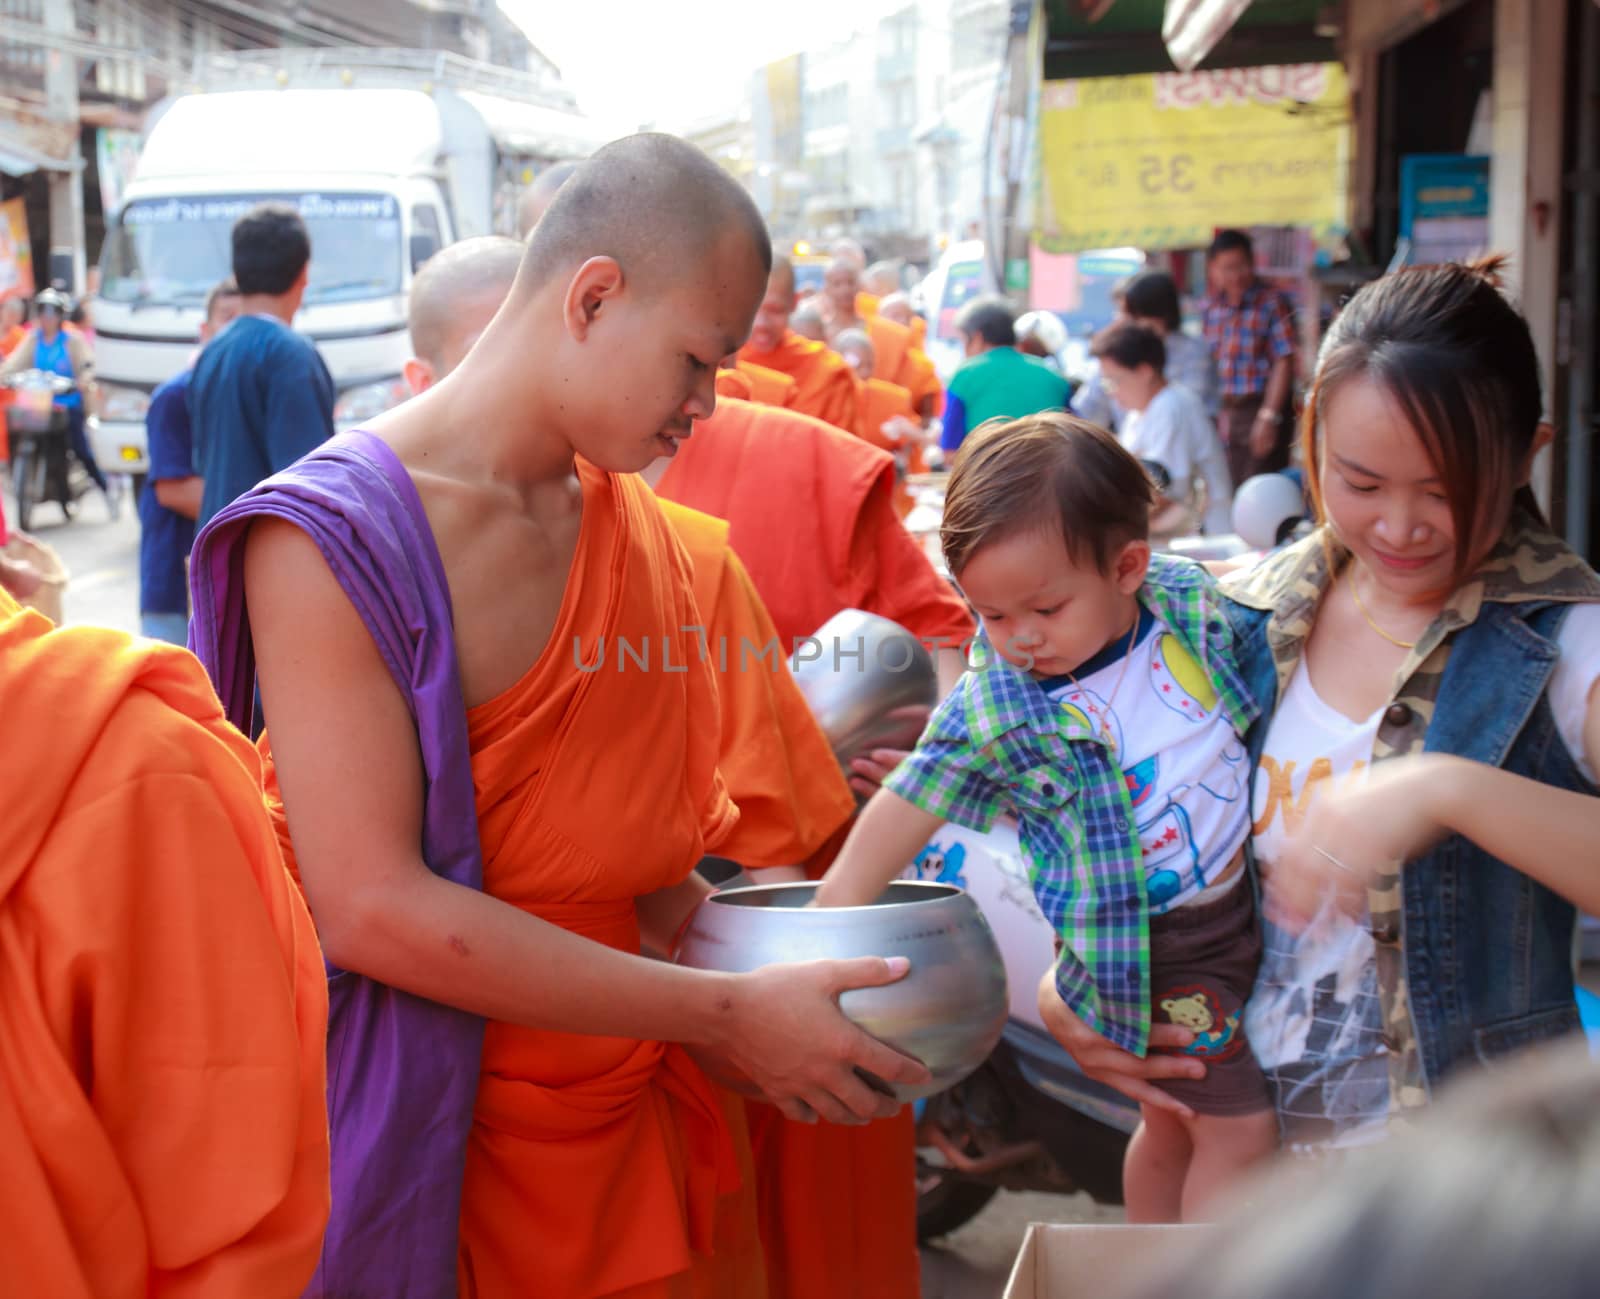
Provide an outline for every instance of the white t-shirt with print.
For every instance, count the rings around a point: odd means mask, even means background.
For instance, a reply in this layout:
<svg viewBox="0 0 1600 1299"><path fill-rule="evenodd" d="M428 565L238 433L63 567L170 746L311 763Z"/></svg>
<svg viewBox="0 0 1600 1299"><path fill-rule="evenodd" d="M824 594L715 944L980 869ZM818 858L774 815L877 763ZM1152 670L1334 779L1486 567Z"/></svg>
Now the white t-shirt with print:
<svg viewBox="0 0 1600 1299"><path fill-rule="evenodd" d="M1272 719L1255 776L1252 803L1254 846L1267 904L1263 918L1264 953L1256 987L1246 1008L1245 1027L1261 1065L1276 1088L1286 1144L1291 1148L1352 1147L1383 1138L1389 1108L1389 1086L1373 943L1367 916L1352 918L1328 904L1298 936L1271 923L1273 872L1287 838L1322 791L1365 778L1384 709L1360 721L1346 717L1319 697L1301 660ZM1582 733L1590 694L1600 676L1600 605L1581 605L1569 610L1557 639L1559 658L1548 688L1548 700L1561 737L1589 780L1596 780L1583 753Z"/></svg>
<svg viewBox="0 0 1600 1299"><path fill-rule="evenodd" d="M1125 640L1075 673L1077 683L1063 676L1040 682L1050 697L1063 707L1074 710L1088 727L1108 735L1117 761L1126 776L1144 857L1149 911L1157 915L1195 900L1229 866L1249 831L1248 757L1201 666L1162 622L1142 606L1134 646L1126 655L1119 654Z"/></svg>

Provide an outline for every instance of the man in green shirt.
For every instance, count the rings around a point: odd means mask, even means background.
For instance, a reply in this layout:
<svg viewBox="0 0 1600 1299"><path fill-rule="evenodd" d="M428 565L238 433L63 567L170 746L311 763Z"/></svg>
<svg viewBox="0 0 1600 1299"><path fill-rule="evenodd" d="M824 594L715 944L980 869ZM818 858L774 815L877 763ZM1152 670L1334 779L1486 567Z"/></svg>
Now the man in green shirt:
<svg viewBox="0 0 1600 1299"><path fill-rule="evenodd" d="M1042 361L1017 351L1012 308L1003 297L980 297L963 306L955 321L967 358L948 385L940 444L947 457L957 451L968 431L993 418L1013 419L1067 406L1072 386Z"/></svg>

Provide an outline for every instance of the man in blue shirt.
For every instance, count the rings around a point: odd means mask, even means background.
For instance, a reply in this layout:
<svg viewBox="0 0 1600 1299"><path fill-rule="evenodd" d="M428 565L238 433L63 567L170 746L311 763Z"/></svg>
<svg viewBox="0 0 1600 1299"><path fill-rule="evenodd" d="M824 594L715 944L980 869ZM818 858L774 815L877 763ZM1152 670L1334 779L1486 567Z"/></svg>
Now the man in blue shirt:
<svg viewBox="0 0 1600 1299"><path fill-rule="evenodd" d="M335 391L330 373L313 344L289 328L306 289L311 250L307 228L297 212L284 204L260 204L238 220L232 230L232 264L241 299L241 316L201 354L190 382L188 407L193 431L196 469L205 482L198 522L200 527L234 499L332 437Z"/></svg>
<svg viewBox="0 0 1600 1299"><path fill-rule="evenodd" d="M1071 395L1071 384L1042 361L1017 350L1013 311L1006 299L995 297L976 298L961 309L954 323L968 358L952 377L947 390L940 443L947 459L958 451L967 433L993 418L1013 419L1065 407Z"/></svg>
<svg viewBox="0 0 1600 1299"><path fill-rule="evenodd" d="M189 613L186 563L195 535L195 520L201 508L203 481L194 469L191 427L187 401L193 369L186 369L156 389L147 412L146 429L149 465L148 477L138 506L141 526L140 557L140 594L141 634L180 645L186 644ZM198 337L202 348L240 314L240 297L232 277L212 287Z"/></svg>

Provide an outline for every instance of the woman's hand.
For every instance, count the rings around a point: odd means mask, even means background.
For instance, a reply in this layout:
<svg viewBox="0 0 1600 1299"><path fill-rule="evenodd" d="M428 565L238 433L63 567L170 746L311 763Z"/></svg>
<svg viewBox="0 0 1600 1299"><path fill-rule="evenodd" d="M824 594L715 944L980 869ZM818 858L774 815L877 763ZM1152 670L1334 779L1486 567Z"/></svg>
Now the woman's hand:
<svg viewBox="0 0 1600 1299"><path fill-rule="evenodd" d="M873 797L892 771L909 755L910 749L890 744L855 756L849 763L848 781L853 791L862 799ZM891 711L885 720L896 724L894 739L904 735L906 744L913 745L927 724L932 709L922 705L906 705Z"/></svg>
<svg viewBox="0 0 1600 1299"><path fill-rule="evenodd" d="M1085 1075L1116 1090L1135 1101L1185 1117L1193 1117L1193 1110L1153 1084L1152 1080L1166 1078L1202 1079L1207 1067L1199 1059L1173 1054L1152 1054L1143 1059L1109 1042L1068 1008L1057 990L1054 969L1049 969L1040 980L1038 990L1038 1005L1045 1025L1057 1042L1069 1053ZM1149 1041L1151 1049L1188 1047L1194 1040L1192 1032L1177 1025L1156 1023L1151 1026Z"/></svg>
<svg viewBox="0 0 1600 1299"><path fill-rule="evenodd" d="M1320 791L1303 821L1287 841L1271 876L1274 920L1292 929L1303 928L1330 896L1350 914L1359 914L1367 902L1367 891L1377 878L1413 858L1450 831L1439 810L1466 768L1465 760L1441 754L1423 754L1390 759L1371 767L1363 783Z"/></svg>
<svg viewBox="0 0 1600 1299"><path fill-rule="evenodd" d="M724 1023L716 1041L693 1052L714 1076L732 1081L741 1077L793 1121L857 1124L896 1114L902 1102L871 1085L863 1074L886 1083L925 1085L931 1076L924 1065L877 1040L846 1018L837 1005L840 994L852 988L884 985L899 980L910 968L905 957L868 957L770 966L731 979Z"/></svg>

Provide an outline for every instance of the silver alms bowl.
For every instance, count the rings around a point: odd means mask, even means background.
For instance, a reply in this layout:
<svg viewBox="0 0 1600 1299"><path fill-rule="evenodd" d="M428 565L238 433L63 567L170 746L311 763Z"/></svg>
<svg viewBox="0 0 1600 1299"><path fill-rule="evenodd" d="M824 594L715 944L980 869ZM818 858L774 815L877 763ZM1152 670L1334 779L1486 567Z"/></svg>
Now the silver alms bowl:
<svg viewBox="0 0 1600 1299"><path fill-rule="evenodd" d="M812 635L815 643L805 654L796 653L795 680L842 768L848 773L851 761L877 748L912 749L938 696L937 670L931 652L909 631L889 619L853 608L835 615Z"/></svg>
<svg viewBox="0 0 1600 1299"><path fill-rule="evenodd" d="M707 898L693 916L680 945L677 960L685 966L732 973L748 972L770 964L865 956L906 956L911 970L895 984L847 991L839 1001L844 1014L871 1034L927 1065L934 1078L921 1088L894 1086L895 1095L906 1102L944 1090L967 1076L986 1059L999 1039L1009 1009L1005 969L996 940L976 903L958 887L930 882L899 881L891 884L874 905L858 907L807 908L818 886L814 883L767 885L722 891Z"/></svg>

